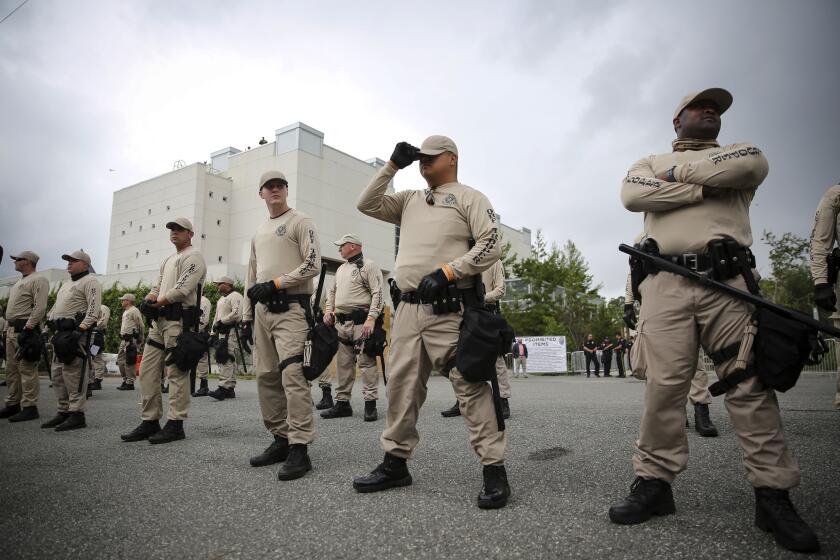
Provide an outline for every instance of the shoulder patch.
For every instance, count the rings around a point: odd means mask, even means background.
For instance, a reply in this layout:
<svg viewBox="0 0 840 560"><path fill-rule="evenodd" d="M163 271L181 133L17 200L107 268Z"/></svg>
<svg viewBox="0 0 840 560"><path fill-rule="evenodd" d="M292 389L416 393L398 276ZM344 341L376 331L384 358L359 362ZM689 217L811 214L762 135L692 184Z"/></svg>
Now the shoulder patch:
<svg viewBox="0 0 840 560"><path fill-rule="evenodd" d="M279 237L281 237L285 235L287 229L285 224L280 224L275 230L275 234Z"/></svg>

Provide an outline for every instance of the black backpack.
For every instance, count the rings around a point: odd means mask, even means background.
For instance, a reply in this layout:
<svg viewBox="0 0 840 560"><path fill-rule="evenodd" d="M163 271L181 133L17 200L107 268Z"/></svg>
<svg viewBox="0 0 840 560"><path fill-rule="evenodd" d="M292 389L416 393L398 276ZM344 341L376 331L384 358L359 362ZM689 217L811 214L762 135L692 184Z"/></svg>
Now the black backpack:
<svg viewBox="0 0 840 560"><path fill-rule="evenodd" d="M491 381L495 379L495 363L498 356L506 352L512 344L515 335L513 330L502 316L481 307L465 307L462 318L455 360L455 366L466 381L477 382Z"/></svg>

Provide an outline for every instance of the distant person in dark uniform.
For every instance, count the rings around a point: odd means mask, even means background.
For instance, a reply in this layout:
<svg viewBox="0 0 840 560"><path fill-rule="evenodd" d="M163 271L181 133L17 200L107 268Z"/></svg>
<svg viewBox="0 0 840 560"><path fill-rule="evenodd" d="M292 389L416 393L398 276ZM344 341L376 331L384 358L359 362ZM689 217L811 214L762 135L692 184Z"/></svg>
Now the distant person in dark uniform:
<svg viewBox="0 0 840 560"><path fill-rule="evenodd" d="M604 367L604 377L611 377L610 372L611 365L612 361L613 345L608 336L604 338L599 348L601 351L601 361Z"/></svg>
<svg viewBox="0 0 840 560"><path fill-rule="evenodd" d="M586 361L587 378L589 378L591 373L590 367L590 363L594 364L595 368L595 376L600 378L600 366L597 357L598 344L595 342L592 334L588 334L586 340L582 345Z"/></svg>
<svg viewBox="0 0 840 560"><path fill-rule="evenodd" d="M617 377L621 378L625 378L624 355L627 349L627 342L621 334L616 334L615 340L613 344L613 348L615 355L616 364L618 371Z"/></svg>

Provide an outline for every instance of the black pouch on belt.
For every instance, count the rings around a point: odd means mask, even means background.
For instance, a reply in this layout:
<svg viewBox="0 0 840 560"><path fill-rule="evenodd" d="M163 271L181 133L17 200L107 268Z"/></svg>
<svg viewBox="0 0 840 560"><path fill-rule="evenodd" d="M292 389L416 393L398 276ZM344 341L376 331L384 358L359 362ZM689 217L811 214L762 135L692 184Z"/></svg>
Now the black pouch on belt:
<svg viewBox="0 0 840 560"><path fill-rule="evenodd" d="M35 329L29 330L23 329L18 336L18 340L20 355L22 359L28 362L39 362L42 355L43 349L43 342L39 331Z"/></svg>
<svg viewBox="0 0 840 560"><path fill-rule="evenodd" d="M82 335L81 331L74 330L65 330L61 329L53 338L53 347L55 355L63 364L68 365L74 361L77 357L83 357L80 348L80 342Z"/></svg>
<svg viewBox="0 0 840 560"><path fill-rule="evenodd" d="M269 301L265 302L268 311L272 313L283 313L289 311L289 299L286 290L279 290L274 293Z"/></svg>

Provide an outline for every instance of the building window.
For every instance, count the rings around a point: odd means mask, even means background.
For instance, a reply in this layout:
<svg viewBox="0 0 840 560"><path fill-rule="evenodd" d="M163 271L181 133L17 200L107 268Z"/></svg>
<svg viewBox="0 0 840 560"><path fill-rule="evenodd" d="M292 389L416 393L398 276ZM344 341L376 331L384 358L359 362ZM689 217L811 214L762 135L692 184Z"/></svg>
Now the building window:
<svg viewBox="0 0 840 560"><path fill-rule="evenodd" d="M220 226L221 224L221 219L218 219L217 222L217 226Z"/></svg>
<svg viewBox="0 0 840 560"><path fill-rule="evenodd" d="M222 261L222 256L218 256L218 262L221 263Z"/></svg>
<svg viewBox="0 0 840 560"><path fill-rule="evenodd" d="M119 272L120 268L120 264L117 264L117 269Z"/></svg>
<svg viewBox="0 0 840 560"><path fill-rule="evenodd" d="M149 255L147 254L149 254L149 250L147 248L145 251L145 254Z"/></svg>
<svg viewBox="0 0 840 560"><path fill-rule="evenodd" d="M148 215L151 215L152 211L151 209L148 209Z"/></svg>
<svg viewBox="0 0 840 560"><path fill-rule="evenodd" d="M142 231L143 226L141 225L143 224L139 225L139 231Z"/></svg>
<svg viewBox="0 0 840 560"><path fill-rule="evenodd" d="M206 239L206 234L202 233L201 235L201 239Z"/></svg>
<svg viewBox="0 0 840 560"><path fill-rule="evenodd" d="M209 191L209 197L212 198L213 198L213 191Z"/></svg>
<svg viewBox="0 0 840 560"><path fill-rule="evenodd" d="M135 258L139 258L139 252L136 252L135 257Z"/></svg>
<svg viewBox="0 0 840 560"><path fill-rule="evenodd" d="M121 234L124 236L125 234L125 230L122 230Z"/></svg>
<svg viewBox="0 0 840 560"><path fill-rule="evenodd" d="M126 264L124 264L123 267L126 271L128 269L128 265Z"/></svg>
<svg viewBox="0 0 840 560"><path fill-rule="evenodd" d="M129 227L132 227L133 225L133 221L130 221L129 223Z"/></svg>
<svg viewBox="0 0 840 560"><path fill-rule="evenodd" d="M153 222L152 227L152 229L155 229L156 226Z"/></svg>
<svg viewBox="0 0 840 560"><path fill-rule="evenodd" d="M166 208L167 211L171 210L170 209L170 205L167 205Z"/></svg>
<svg viewBox="0 0 840 560"><path fill-rule="evenodd" d="M228 198L227 196L223 196L222 200L224 201L222 202L227 202Z"/></svg>

